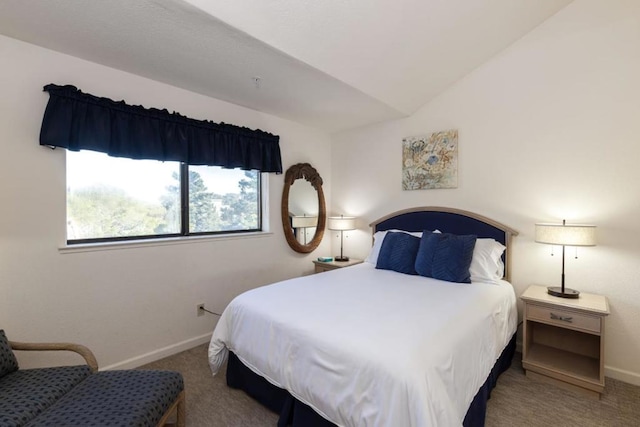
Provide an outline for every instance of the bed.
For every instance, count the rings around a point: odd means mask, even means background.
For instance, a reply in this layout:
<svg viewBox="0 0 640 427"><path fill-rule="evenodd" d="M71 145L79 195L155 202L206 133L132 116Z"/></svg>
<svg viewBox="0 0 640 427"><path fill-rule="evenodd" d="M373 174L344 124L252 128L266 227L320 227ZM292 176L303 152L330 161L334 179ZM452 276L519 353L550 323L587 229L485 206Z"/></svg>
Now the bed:
<svg viewBox="0 0 640 427"><path fill-rule="evenodd" d="M500 373L509 367L514 352L517 321L516 298L508 279L510 272L510 242L515 230L477 214L455 209L431 207L406 210L389 215L372 223L374 243L366 262L352 267L289 280L251 290L235 298L224 311L213 334L209 348L209 362L214 375L227 364L227 382L230 387L240 388L280 415L279 426L476 426L483 425L487 401ZM467 242L472 234L474 242L472 266L477 267L482 245L501 246L503 250L490 254L499 267L485 278L475 270L470 283L458 283L414 273L407 274L383 266L390 259L406 260L398 255L400 246L390 249L392 240L418 242L423 255L422 241L457 241L462 236Z"/></svg>

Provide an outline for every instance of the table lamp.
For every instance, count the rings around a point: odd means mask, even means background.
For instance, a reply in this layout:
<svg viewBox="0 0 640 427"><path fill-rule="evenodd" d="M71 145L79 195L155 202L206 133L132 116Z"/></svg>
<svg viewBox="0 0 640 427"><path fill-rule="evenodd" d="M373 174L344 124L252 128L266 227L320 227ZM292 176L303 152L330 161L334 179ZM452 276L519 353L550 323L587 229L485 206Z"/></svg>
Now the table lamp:
<svg viewBox="0 0 640 427"><path fill-rule="evenodd" d="M344 262L349 261L349 258L343 255L343 231L355 230L355 217L346 217L342 215L338 217L328 217L328 229L336 231L340 231L341 244L340 251L340 256L336 256L334 259L339 262Z"/></svg>
<svg viewBox="0 0 640 427"><path fill-rule="evenodd" d="M548 294L559 297L566 298L579 298L579 291L573 289L565 288L565 246L595 246L596 242L594 225L576 225L567 224L564 219L562 224L548 224L540 223L536 224L535 238L535 242L562 246L562 264L561 287L548 287Z"/></svg>

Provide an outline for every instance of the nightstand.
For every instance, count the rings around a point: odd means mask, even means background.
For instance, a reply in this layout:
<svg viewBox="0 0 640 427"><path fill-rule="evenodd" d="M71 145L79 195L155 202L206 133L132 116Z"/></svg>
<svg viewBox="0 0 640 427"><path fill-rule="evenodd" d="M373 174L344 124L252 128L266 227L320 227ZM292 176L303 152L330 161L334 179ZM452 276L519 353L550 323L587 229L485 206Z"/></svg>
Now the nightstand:
<svg viewBox="0 0 640 427"><path fill-rule="evenodd" d="M358 259L350 258L349 261L341 262L335 261L327 262L323 262L315 260L313 262L315 265L315 273L319 273L337 269L351 266L362 263L363 261L362 259Z"/></svg>
<svg viewBox="0 0 640 427"><path fill-rule="evenodd" d="M531 285L520 298L524 301L523 342L523 365L527 376L551 382L568 389L576 390L598 398L604 389L604 329L605 317L610 313L606 297L582 292L578 299L568 299L548 295L546 287Z"/></svg>

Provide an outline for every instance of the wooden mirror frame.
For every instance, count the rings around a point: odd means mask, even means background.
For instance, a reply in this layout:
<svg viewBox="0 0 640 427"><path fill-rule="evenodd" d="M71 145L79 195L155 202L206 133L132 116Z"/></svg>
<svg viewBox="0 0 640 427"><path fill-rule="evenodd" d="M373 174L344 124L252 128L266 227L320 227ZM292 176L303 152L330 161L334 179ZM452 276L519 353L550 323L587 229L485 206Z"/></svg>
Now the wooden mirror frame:
<svg viewBox="0 0 640 427"><path fill-rule="evenodd" d="M317 248L321 241L324 233L326 218L326 209L324 195L322 187L323 181L317 171L308 163L299 163L290 167L286 172L281 204L281 215L284 234L288 244L295 251L301 253L308 253ZM317 193L318 199L318 221L315 234L312 240L305 245L301 243L297 240L290 222L289 215L289 198L290 188L297 179L305 179L313 186Z"/></svg>

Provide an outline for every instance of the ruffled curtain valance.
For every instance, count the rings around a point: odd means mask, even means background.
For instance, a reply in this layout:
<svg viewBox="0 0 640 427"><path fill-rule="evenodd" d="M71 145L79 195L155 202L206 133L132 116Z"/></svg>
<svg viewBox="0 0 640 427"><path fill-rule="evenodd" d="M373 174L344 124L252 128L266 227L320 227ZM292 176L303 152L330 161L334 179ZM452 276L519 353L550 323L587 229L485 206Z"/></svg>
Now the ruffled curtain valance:
<svg viewBox="0 0 640 427"><path fill-rule="evenodd" d="M233 125L192 119L166 110L129 105L122 101L118 102L84 93L72 85L61 86L49 83L43 89L51 95L44 115L40 136L40 145L66 148L75 151L84 149L102 152L117 157L185 162L191 165L205 165L282 173L281 155L278 136L266 132Z"/></svg>

